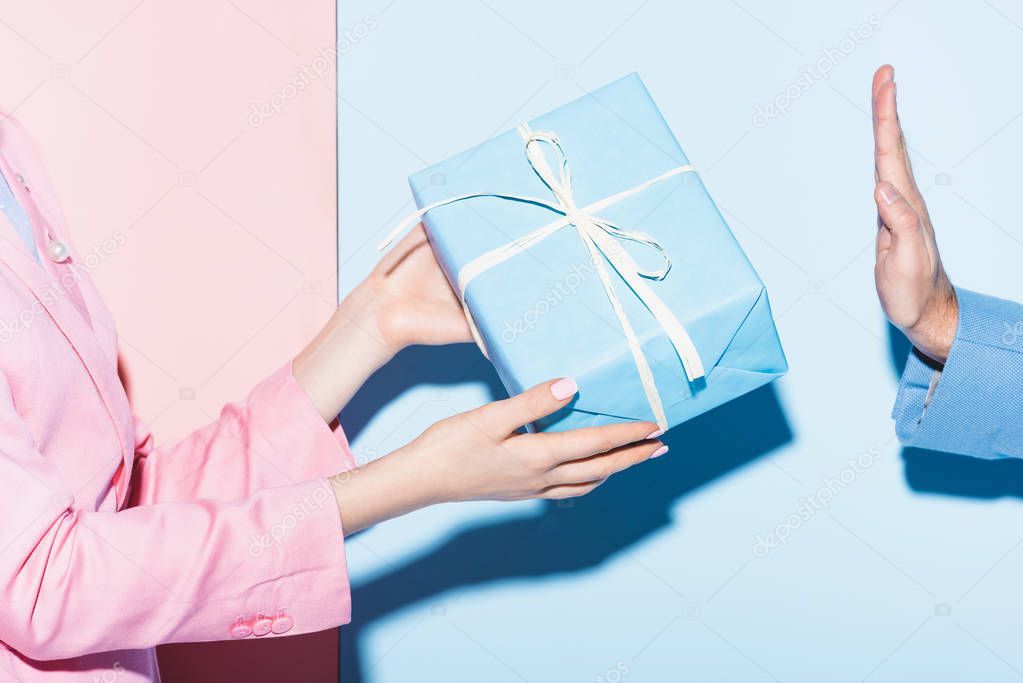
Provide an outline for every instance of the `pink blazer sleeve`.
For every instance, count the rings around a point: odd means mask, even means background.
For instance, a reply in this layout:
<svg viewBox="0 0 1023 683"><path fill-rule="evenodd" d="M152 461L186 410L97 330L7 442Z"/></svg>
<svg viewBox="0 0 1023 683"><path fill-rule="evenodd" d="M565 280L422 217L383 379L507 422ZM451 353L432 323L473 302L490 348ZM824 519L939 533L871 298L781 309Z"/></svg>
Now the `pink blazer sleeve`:
<svg viewBox="0 0 1023 683"><path fill-rule="evenodd" d="M332 434L297 387L287 367L256 388L246 402L228 406L217 422L171 447L150 452L146 433L140 439L144 459L134 498L136 505L115 513L75 510L75 492L63 481L57 468L37 451L32 436L16 412L6 378L0 378L0 640L31 659L50 660L103 651L145 648L164 643L228 639L238 616L286 614L287 634L318 631L345 623L350 619L350 596L340 517L330 485L322 476L354 464L341 436Z"/></svg>
<svg viewBox="0 0 1023 683"><path fill-rule="evenodd" d="M230 501L244 497L259 489L283 486L352 469L356 464L342 430L328 427L295 380L290 362L253 389L246 401L226 405L218 420L180 441L153 449L151 432L136 418L136 464L132 495L133 505L207 498Z"/></svg>

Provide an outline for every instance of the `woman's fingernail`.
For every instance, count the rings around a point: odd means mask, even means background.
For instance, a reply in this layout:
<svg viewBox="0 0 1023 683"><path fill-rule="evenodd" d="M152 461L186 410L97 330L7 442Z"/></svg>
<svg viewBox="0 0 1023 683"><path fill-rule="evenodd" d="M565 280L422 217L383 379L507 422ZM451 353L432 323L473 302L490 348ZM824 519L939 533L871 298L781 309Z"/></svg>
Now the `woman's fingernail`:
<svg viewBox="0 0 1023 683"><path fill-rule="evenodd" d="M886 205L890 205L896 202L899 197L898 191L889 183L885 182L880 184L879 190Z"/></svg>
<svg viewBox="0 0 1023 683"><path fill-rule="evenodd" d="M647 436L646 439L653 439L657 438L661 436L666 432L662 429L658 429Z"/></svg>
<svg viewBox="0 0 1023 683"><path fill-rule="evenodd" d="M570 378L564 378L554 383L550 388L551 392L555 399L560 400L564 400L576 394L578 390L576 382Z"/></svg>
<svg viewBox="0 0 1023 683"><path fill-rule="evenodd" d="M665 445L655 451L650 457L653 458L657 458L663 455L668 452L669 448Z"/></svg>

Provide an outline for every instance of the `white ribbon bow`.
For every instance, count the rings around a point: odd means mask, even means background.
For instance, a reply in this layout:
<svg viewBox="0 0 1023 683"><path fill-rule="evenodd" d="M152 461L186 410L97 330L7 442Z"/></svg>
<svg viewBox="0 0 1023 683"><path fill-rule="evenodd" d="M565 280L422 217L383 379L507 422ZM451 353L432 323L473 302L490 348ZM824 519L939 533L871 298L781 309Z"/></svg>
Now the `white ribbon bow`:
<svg viewBox="0 0 1023 683"><path fill-rule="evenodd" d="M532 132L526 123L517 128L525 143L526 156L532 168L556 198L555 202L531 197L493 193L464 194L433 203L413 213L396 226L378 248L383 250L430 211L440 207L473 198L490 197L539 205L563 217L476 258L461 269L457 279L460 300L475 341L485 356L487 351L465 299L466 288L472 280L501 263L528 250L562 228L574 226L589 254L590 258L625 335L643 386L647 400L660 427L667 428L667 420L649 363L643 354L641 345L615 291L604 260L608 262L656 319L679 355L687 378L691 383L706 374L699 353L684 326L643 279L664 280L671 267L671 261L660 244L647 233L627 230L595 215L600 211L681 173L696 172L691 165L678 166L642 184L579 208L574 197L569 163L557 135L547 131ZM654 271L641 268L617 240L628 240L655 249L663 259L663 267ZM555 175L540 145L552 147L559 164L559 173Z"/></svg>

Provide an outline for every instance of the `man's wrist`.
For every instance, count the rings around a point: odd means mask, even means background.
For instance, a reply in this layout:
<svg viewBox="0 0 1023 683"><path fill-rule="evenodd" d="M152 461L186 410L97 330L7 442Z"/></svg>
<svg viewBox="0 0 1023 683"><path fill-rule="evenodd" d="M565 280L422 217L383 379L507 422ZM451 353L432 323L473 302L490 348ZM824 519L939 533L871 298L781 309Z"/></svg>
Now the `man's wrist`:
<svg viewBox="0 0 1023 683"><path fill-rule="evenodd" d="M911 330L907 331L907 337L922 354L943 365L947 360L958 329L958 301L954 288L948 284L945 290L936 294L929 315L924 318Z"/></svg>

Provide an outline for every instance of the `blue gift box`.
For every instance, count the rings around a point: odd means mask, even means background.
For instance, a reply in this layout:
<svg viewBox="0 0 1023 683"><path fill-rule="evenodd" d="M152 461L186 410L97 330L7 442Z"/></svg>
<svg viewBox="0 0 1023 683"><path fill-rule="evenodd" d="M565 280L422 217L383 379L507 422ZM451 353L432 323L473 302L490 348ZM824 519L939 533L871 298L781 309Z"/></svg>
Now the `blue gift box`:
<svg viewBox="0 0 1023 683"><path fill-rule="evenodd" d="M580 393L570 406L531 428L557 430L635 420L655 420L655 401L663 408L662 423L676 425L769 382L786 372L788 366L774 325L766 289L688 161L639 77L632 74L410 177L410 185L419 208L465 195L477 195L431 209L422 217L431 243L450 281L463 296L486 352L511 395L551 378L574 377ZM624 254L658 277L643 277L646 288L674 314L698 353L696 372L683 366L685 354L667 336L664 325L610 261ZM569 209L529 163L524 142L532 131L545 139L533 143L533 157L543 146L539 167L564 182L557 143L571 171ZM576 226L599 216L602 243L611 254L593 252ZM559 220L563 223L538 240L509 250L505 246ZM637 191L581 218L575 207L587 207L636 187ZM487 269L476 273L479 256L505 247L507 252ZM466 265L474 275L462 293L459 276L466 280ZM635 345L631 348L625 326L632 328ZM671 262L667 274L659 247ZM601 271L609 274L610 297ZM645 385L641 365L650 369Z"/></svg>

